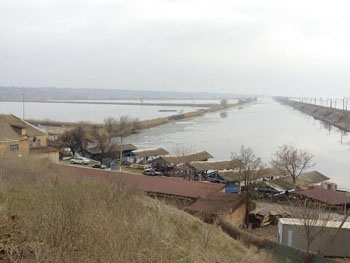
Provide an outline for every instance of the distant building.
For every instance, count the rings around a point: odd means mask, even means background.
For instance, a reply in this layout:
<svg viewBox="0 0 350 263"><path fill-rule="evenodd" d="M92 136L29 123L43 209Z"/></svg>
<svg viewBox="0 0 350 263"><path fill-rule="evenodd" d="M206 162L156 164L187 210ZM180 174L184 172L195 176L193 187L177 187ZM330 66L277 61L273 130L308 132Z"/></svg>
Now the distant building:
<svg viewBox="0 0 350 263"><path fill-rule="evenodd" d="M47 146L47 134L43 131L36 127L12 114L0 114L0 157L5 156L23 156L31 154L41 158L46 158L53 162L58 163L58 159L59 155L58 150L52 147Z"/></svg>

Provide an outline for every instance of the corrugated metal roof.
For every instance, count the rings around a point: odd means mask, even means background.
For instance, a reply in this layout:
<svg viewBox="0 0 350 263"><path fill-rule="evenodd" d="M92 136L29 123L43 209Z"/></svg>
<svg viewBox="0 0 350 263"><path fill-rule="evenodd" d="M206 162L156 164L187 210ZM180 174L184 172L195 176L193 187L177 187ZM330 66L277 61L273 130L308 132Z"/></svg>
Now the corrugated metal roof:
<svg viewBox="0 0 350 263"><path fill-rule="evenodd" d="M176 164L183 163L189 163L195 161L204 161L210 158L212 158L214 157L207 152L205 151L201 151L203 152L199 152L185 155L177 156L163 156L162 158L165 162L170 163Z"/></svg>
<svg viewBox="0 0 350 263"><path fill-rule="evenodd" d="M120 151L120 147L122 150L123 151L133 151L137 149L137 147L132 144L122 144L124 145L119 145L116 147L116 151Z"/></svg>
<svg viewBox="0 0 350 263"><path fill-rule="evenodd" d="M181 178L155 177L129 173L122 173L114 171L102 171L91 168L68 166L63 166L61 167L71 174L88 178L96 179L105 178L103 179L117 178L134 187L149 193L175 196L195 199L213 194L223 190L225 186L221 184L199 181L192 181Z"/></svg>
<svg viewBox="0 0 350 263"><path fill-rule="evenodd" d="M100 146L98 145L92 147L88 147L88 152L92 154L100 154L101 152ZM137 147L131 144L125 144L121 146L123 152L126 151L132 151L137 149ZM111 144L109 147L108 152L112 147L112 152L120 152L120 145Z"/></svg>
<svg viewBox="0 0 350 263"><path fill-rule="evenodd" d="M350 196L348 196L342 193L336 191L323 189L323 188L318 187L313 189L302 191L297 192L297 194L325 203L331 205L335 205L350 204Z"/></svg>
<svg viewBox="0 0 350 263"><path fill-rule="evenodd" d="M297 182L299 181L300 183L309 184L317 184L325 181L330 179L330 178L317 171L310 171L312 172L303 173L298 177L297 178Z"/></svg>
<svg viewBox="0 0 350 263"><path fill-rule="evenodd" d="M239 168L240 164L240 162L235 160L225 160L223 161L201 161L191 162L190 165L198 170L202 171L213 170L229 170L237 168Z"/></svg>
<svg viewBox="0 0 350 263"><path fill-rule="evenodd" d="M274 168L264 168L258 170L252 171L251 178L249 179L254 180L256 180L261 178L274 176L281 175L280 171ZM218 171L218 173L222 178L228 181L239 181L243 180L242 176L238 171L230 170L222 170Z"/></svg>
<svg viewBox="0 0 350 263"><path fill-rule="evenodd" d="M202 213L218 215L222 215L233 212L237 208L240 206L245 199L245 196L241 194L231 194L223 193L219 192L199 199L193 204L189 206L186 210L192 213Z"/></svg>
<svg viewBox="0 0 350 263"><path fill-rule="evenodd" d="M40 136L45 136L46 134L45 132L25 121L11 114L0 114L0 141L22 140L27 138L27 136L31 137ZM25 135L21 135L20 132L16 131L16 129L18 129L22 128L23 126L25 129Z"/></svg>
<svg viewBox="0 0 350 263"><path fill-rule="evenodd" d="M316 226L318 226L316 225L323 226L334 228L339 228L339 227L342 223L341 221L327 220L329 221L321 220L316 220L311 223ZM282 224L287 225L305 225L305 220L298 218L280 218L279 220ZM342 226L343 229L350 229L350 222L344 222L344 223Z"/></svg>
<svg viewBox="0 0 350 263"><path fill-rule="evenodd" d="M156 148L158 149L154 149L136 150L132 151L135 155L141 157L141 158L145 158L153 156L160 156L165 155L170 153L165 150L166 149L160 148Z"/></svg>
<svg viewBox="0 0 350 263"><path fill-rule="evenodd" d="M325 181L326 181L330 179L326 176L322 174L317 171L310 171L312 172L303 173L298 176L296 180L296 183L302 185L318 184ZM279 191L288 191L296 188L294 184L291 176L287 176L282 178L281 178L270 181L265 182L267 185Z"/></svg>

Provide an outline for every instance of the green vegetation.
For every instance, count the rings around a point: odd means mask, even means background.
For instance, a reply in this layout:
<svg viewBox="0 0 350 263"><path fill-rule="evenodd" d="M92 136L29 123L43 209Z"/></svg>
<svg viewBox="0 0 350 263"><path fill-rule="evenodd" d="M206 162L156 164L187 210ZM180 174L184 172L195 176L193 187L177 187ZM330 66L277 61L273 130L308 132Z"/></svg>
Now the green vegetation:
<svg viewBox="0 0 350 263"><path fill-rule="evenodd" d="M0 158L0 261L9 262L257 262L267 262L272 260L269 256L253 247L248 249L240 243L230 238L216 226L206 224L195 218L164 203L148 197L116 180L104 181L99 179L93 180L83 180L69 174L62 174L58 166L51 164L43 164L36 160L27 158L7 159Z"/></svg>

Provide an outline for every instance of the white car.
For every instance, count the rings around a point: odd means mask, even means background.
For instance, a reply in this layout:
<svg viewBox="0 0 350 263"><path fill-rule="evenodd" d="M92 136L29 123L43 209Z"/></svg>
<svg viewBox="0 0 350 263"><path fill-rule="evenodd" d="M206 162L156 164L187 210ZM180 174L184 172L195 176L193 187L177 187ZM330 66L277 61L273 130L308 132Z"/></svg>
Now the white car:
<svg viewBox="0 0 350 263"><path fill-rule="evenodd" d="M90 159L83 157L75 157L73 160L72 158L70 162L73 164L81 164L86 165L90 163Z"/></svg>

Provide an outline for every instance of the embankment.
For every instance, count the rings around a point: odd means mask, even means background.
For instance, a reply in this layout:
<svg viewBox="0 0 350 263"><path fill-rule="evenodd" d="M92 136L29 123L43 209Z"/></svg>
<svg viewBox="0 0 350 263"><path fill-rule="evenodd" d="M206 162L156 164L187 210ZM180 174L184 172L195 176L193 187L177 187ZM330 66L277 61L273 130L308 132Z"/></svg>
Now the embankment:
<svg viewBox="0 0 350 263"><path fill-rule="evenodd" d="M230 107L236 106L239 104L231 104L224 107L221 105L214 106L207 109L203 109L191 112L169 116L167 117L158 118L149 120L140 121L136 123L136 129L138 130L150 128L154 127L168 123L172 121L181 120L189 118L201 116L207 113L212 112L223 110Z"/></svg>
<svg viewBox="0 0 350 263"><path fill-rule="evenodd" d="M316 105L308 104L301 102L292 101L287 99L282 99L275 99L283 104L288 105L294 108L315 118L316 119L324 122L334 126L346 132L350 132L350 111L343 110L337 109L321 106Z"/></svg>
<svg viewBox="0 0 350 263"><path fill-rule="evenodd" d="M248 98L250 99L240 100L237 104L217 105L212 105L209 108L175 115L148 120L137 121L130 123L130 127L126 130L132 131L146 129L166 124L172 121L182 120L184 119L201 116L207 113L214 112L241 105L257 100L256 99ZM82 123L76 123L62 122L46 120L27 120L31 123L37 126L41 125L45 130L46 128L52 130L54 127L56 131L51 133L60 134L65 131L73 128ZM83 124L88 126L92 126L97 125L102 127L104 125L102 124L88 123L84 122Z"/></svg>

